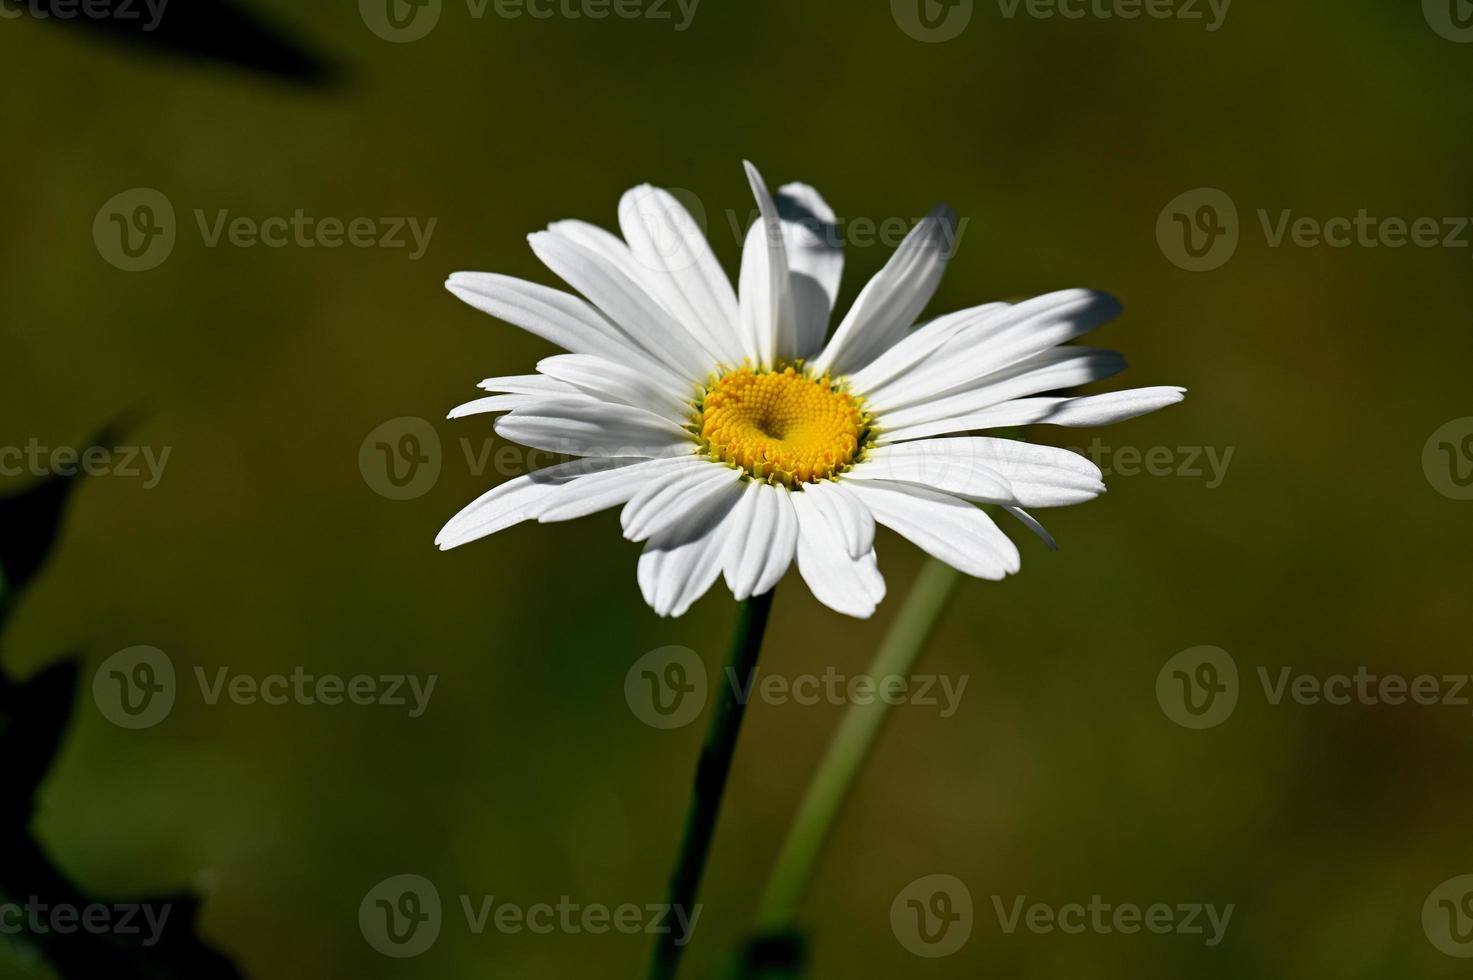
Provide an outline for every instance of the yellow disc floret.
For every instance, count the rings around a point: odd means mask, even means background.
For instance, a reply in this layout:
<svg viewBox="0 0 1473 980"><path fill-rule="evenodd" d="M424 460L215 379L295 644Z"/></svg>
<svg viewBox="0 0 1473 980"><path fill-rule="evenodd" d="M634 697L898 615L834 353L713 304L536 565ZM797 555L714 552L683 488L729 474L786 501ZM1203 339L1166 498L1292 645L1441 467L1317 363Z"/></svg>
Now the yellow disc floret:
<svg viewBox="0 0 1473 980"><path fill-rule="evenodd" d="M704 449L711 457L743 468L753 477L794 486L833 477L852 464L861 450L868 426L859 400L831 384L828 378L814 379L789 366L769 373L742 369L724 375L709 386L694 421Z"/></svg>

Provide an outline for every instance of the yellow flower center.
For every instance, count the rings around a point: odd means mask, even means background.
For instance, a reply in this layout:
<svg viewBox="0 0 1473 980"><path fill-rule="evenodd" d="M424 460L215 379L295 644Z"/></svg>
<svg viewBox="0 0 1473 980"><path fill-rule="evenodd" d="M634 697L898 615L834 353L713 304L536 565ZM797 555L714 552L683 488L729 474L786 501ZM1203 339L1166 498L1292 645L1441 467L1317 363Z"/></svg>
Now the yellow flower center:
<svg viewBox="0 0 1473 980"><path fill-rule="evenodd" d="M792 485L832 478L855 461L867 433L867 420L857 399L835 388L827 378L813 379L788 366L778 371L762 373L744 369L727 374L710 386L694 419L704 450L713 458L742 467L755 478Z"/></svg>

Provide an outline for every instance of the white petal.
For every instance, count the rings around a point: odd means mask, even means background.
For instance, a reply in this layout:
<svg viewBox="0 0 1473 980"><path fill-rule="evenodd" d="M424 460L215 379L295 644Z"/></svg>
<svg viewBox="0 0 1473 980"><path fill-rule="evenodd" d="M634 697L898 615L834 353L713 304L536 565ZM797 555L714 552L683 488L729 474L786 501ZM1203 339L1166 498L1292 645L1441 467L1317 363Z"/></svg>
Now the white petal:
<svg viewBox="0 0 1473 980"><path fill-rule="evenodd" d="M1106 425L1131 419L1183 401L1186 389L1172 386L1162 386L1112 392L1091 396L1023 398L1005 402L966 416L905 428L905 438L914 438L954 431L970 431L1035 424L1048 424L1073 427Z"/></svg>
<svg viewBox="0 0 1473 980"><path fill-rule="evenodd" d="M616 325L585 300L555 289L505 276L487 273L457 272L449 277L445 287L460 299L473 307L525 330L570 352L596 354L624 364L662 373L671 373L669 369L631 339Z"/></svg>
<svg viewBox="0 0 1473 980"><path fill-rule="evenodd" d="M734 597L739 601L771 591L779 582L793 560L798 535L797 520L787 490L759 481L748 481L734 519L737 523L729 540L723 562L725 579Z"/></svg>
<svg viewBox="0 0 1473 980"><path fill-rule="evenodd" d="M780 188L775 201L782 223L788 260L796 326L797 357L810 360L822 349L832 312L837 301L844 265L844 252L834 211L813 187L799 183L790 183Z"/></svg>
<svg viewBox="0 0 1473 980"><path fill-rule="evenodd" d="M915 438L920 424L968 418L996 405L1024 396L1079 386L1111 377L1127 367L1124 358L1117 352L1081 347L1060 347L1043 352L978 381L972 387L946 395L921 400L898 410L876 411L880 441L892 442ZM944 431L962 431L953 424Z"/></svg>
<svg viewBox="0 0 1473 980"><path fill-rule="evenodd" d="M884 268L866 285L827 346L814 363L814 370L820 374L846 375L858 371L904 337L934 295L955 244L955 212L941 204L913 229Z"/></svg>
<svg viewBox="0 0 1473 980"><path fill-rule="evenodd" d="M453 408L447 415L447 419L457 419L475 415L508 412L523 406L536 403L546 398L548 394L502 394L476 399ZM561 397L579 397L576 393Z"/></svg>
<svg viewBox="0 0 1473 980"><path fill-rule="evenodd" d="M1000 504L1015 502L1015 492L1006 477L988 465L989 456L974 448L970 440L960 438L930 440L875 447L867 451L865 459L846 474L846 478L874 481L886 481L916 484L981 501Z"/></svg>
<svg viewBox="0 0 1473 980"><path fill-rule="evenodd" d="M955 494L980 501L1042 507L1071 505L1093 499L1105 490L1100 469L1087 458L1067 450L1015 440L984 437L954 437L873 449L867 455L885 460L892 449L902 462L888 468L883 462L874 470L865 469L870 460L851 469L850 476L875 472L915 472L915 476L906 482L921 482ZM1001 478L1009 493L1007 497L998 497L987 483ZM925 447L919 452L924 464L917 464L905 448L914 445Z"/></svg>
<svg viewBox="0 0 1473 980"><path fill-rule="evenodd" d="M1117 301L1106 293L1074 288L1040 296L993 315L956 334L935 352L920 369L902 375L868 393L872 411L884 412L936 398L955 391L972 390L982 379L1076 338L1116 317L1121 309Z"/></svg>
<svg viewBox="0 0 1473 980"><path fill-rule="evenodd" d="M496 421L496 431L506 439L546 451L575 455L606 457L619 456L658 457L690 454L696 448L691 434L673 423L650 412L630 406L613 404L579 396L544 398Z"/></svg>
<svg viewBox="0 0 1473 980"><path fill-rule="evenodd" d="M744 357L739 334L739 311L735 292L695 220L674 195L649 185L641 185L624 194L619 210L620 226L634 258L643 268L645 277L665 307L697 336L714 360L736 367Z"/></svg>
<svg viewBox="0 0 1473 980"><path fill-rule="evenodd" d="M661 616L680 616L698 599L708 591L720 573L730 536L740 529L733 516L743 492L739 483L725 485L724 492L708 500L679 523L648 543L638 562L637 579L647 603Z"/></svg>
<svg viewBox="0 0 1473 980"><path fill-rule="evenodd" d="M567 354L546 358L538 363L538 370L575 391L582 391L602 400L643 408L679 424L689 421L694 409L695 385L680 387L663 381L660 377L641 372L593 355Z"/></svg>
<svg viewBox="0 0 1473 980"><path fill-rule="evenodd" d="M527 394L570 394L578 392L576 388L557 379L541 374L507 376L488 378L479 383L478 387L486 391L496 393Z"/></svg>
<svg viewBox="0 0 1473 980"><path fill-rule="evenodd" d="M912 372L935 351L960 332L984 324L1011 307L1006 303L990 303L940 317L920 326L886 351L864 368L850 376L851 387L858 393L867 395L896 378Z"/></svg>
<svg viewBox="0 0 1473 980"><path fill-rule="evenodd" d="M529 237L533 250L550 269L589 299L647 351L687 380L703 380L713 367L710 357L685 328L680 325L628 268L612 257L607 249L597 249L584 242L569 237L560 224L555 231L536 233ZM621 241L618 247L627 250Z"/></svg>
<svg viewBox="0 0 1473 980"><path fill-rule="evenodd" d="M790 360L796 356L797 347L796 324L783 229L777 208L761 176L751 163L744 163L761 215L746 239L742 260L739 285L741 325L745 349L758 366L771 367L781 360Z"/></svg>
<svg viewBox="0 0 1473 980"><path fill-rule="evenodd" d="M857 559L874 549L875 525L872 513L850 492L842 484L830 481L822 481L815 484L806 484L802 492L807 495L841 535L850 557Z"/></svg>
<svg viewBox="0 0 1473 980"><path fill-rule="evenodd" d="M909 539L928 554L975 577L997 580L1019 570L1021 562L1017 548L986 514L976 506L943 493L915 486L849 480L845 482L872 511L877 521Z"/></svg>
<svg viewBox="0 0 1473 980"><path fill-rule="evenodd" d="M546 468L505 482L492 489L466 507L448 522L436 538L436 544L443 550L454 548L529 519L536 518L545 504L563 488L588 475L632 466L640 461L631 459L580 459Z"/></svg>
<svg viewBox="0 0 1473 980"><path fill-rule="evenodd" d="M826 606L844 614L868 619L885 595L885 582L878 569L875 552L871 550L857 560L849 557L843 537L819 507L803 493L793 493L790 498L798 523L799 532L796 553L799 570L815 597Z"/></svg>
<svg viewBox="0 0 1473 980"><path fill-rule="evenodd" d="M640 459L629 465L614 470L587 475L563 486L545 502L537 517L539 522L548 523L572 520L627 503L635 493L662 474L684 465L694 458L689 456L654 459Z"/></svg>
<svg viewBox="0 0 1473 980"><path fill-rule="evenodd" d="M1050 550L1058 550L1058 545L1054 538L1044 527L1041 523L1020 507L1007 505L1002 508L1012 515L1043 540Z"/></svg>
<svg viewBox="0 0 1473 980"><path fill-rule="evenodd" d="M741 470L698 457L690 457L694 463L661 473L631 497L621 514L621 521L625 537L632 541L643 541L659 534L682 521L690 513L699 511L708 501L725 493L728 485L740 482Z"/></svg>

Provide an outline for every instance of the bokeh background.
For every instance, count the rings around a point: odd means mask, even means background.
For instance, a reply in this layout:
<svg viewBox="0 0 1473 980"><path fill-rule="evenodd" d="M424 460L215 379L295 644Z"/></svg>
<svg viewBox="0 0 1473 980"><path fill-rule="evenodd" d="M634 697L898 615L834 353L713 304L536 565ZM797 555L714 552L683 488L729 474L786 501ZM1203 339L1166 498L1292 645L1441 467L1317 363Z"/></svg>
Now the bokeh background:
<svg viewBox="0 0 1473 980"><path fill-rule="evenodd" d="M525 372L550 346L460 304L440 287L454 269L492 270L553 283L525 246L525 234L566 216L612 225L619 193L642 180L691 191L729 271L752 208L739 161L756 160L771 182L812 181L846 219L916 219L943 198L969 220L933 312L1080 284L1111 290L1127 313L1097 337L1132 360L1120 383L1188 385L1186 404L1112 429L1032 433L1064 446L1177 447L1233 453L1226 474L1116 475L1101 501L1042 515L1063 546L1056 554L1019 529L1025 571L1003 584L964 582L920 669L970 679L959 712L899 708L851 802L805 911L813 977L1454 977L1468 968L1430 943L1420 913L1431 889L1472 869L1469 706L1270 705L1256 672L1467 674L1470 503L1444 494L1422 466L1434 430L1469 414L1473 233L1458 248L1272 247L1257 215L1448 217L1473 215L1467 125L1473 46L1444 37L1432 2L1234 3L1223 20L1040 17L978 0L966 30L941 44L910 37L885 0L704 0L683 32L671 20L474 17L460 0L446 0L435 30L409 44L385 41L352 3L250 7L334 66L328 85L168 55L30 16L0 21L6 76L0 445L82 446L103 423L133 411L126 442L172 451L162 481L99 477L81 487L57 551L4 637L5 666L21 677L72 651L92 666L137 643L165 649L185 682L169 719L141 732L111 725L85 696L34 825L60 865L97 895L201 888L203 933L254 979L639 976L646 936L470 934L457 896L611 905L660 901L703 726L657 731L625 703L625 671L648 650L684 644L716 670L735 606L719 587L680 621L660 621L642 604L614 513L570 524L520 527L448 555L430 545L443 521L526 459L478 472L466 453L500 448L487 419L441 421L484 377ZM711 977L741 941L776 847L841 708L755 703L747 719L686 972ZM922 561L914 547L885 532L878 548L892 594L872 622L849 621L814 602L794 572L779 590L764 666L783 675L862 670ZM194 671L438 674L431 708L206 705L192 684ZM993 896L1050 902L1236 904L1226 938L1003 933ZM194 214L264 217L436 219L428 249L206 246ZM381 879L409 872L432 879L448 905L440 941L417 960L380 956L359 933L359 901ZM978 908L971 941L946 960L916 958L892 934L890 902L912 880L939 872L965 880ZM1244 679L1235 715L1205 732L1176 725L1156 700L1156 674L1173 654L1206 643L1231 652ZM177 243L157 269L122 272L94 244L93 219L112 196L139 186L162 192L177 211ZM1214 271L1184 271L1156 237L1163 207L1201 186L1226 192L1241 215L1237 254ZM402 416L428 419L441 443L439 480L413 500L388 500L358 464L366 436ZM842 305L885 261L888 245L851 240ZM0 977L48 978L46 965L0 944Z"/></svg>

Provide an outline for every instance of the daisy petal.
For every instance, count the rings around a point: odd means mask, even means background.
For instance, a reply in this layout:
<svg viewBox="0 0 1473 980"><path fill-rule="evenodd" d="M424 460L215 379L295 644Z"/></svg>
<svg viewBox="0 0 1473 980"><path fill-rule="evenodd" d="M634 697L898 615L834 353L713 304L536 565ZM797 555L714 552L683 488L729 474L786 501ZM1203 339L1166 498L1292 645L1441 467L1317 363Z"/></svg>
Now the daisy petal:
<svg viewBox="0 0 1473 980"><path fill-rule="evenodd" d="M521 394L576 394L578 389L561 381L543 374L531 374L533 375L505 376L485 379L477 386L483 390L494 393Z"/></svg>
<svg viewBox="0 0 1473 980"><path fill-rule="evenodd" d="M755 595L761 595L775 588L793 561L798 534L797 520L787 491L760 481L748 481L739 506L740 516L734 518L738 522L729 540L724 562L725 579L736 600L741 601Z"/></svg>
<svg viewBox="0 0 1473 980"><path fill-rule="evenodd" d="M825 349L814 362L815 373L839 375L852 374L867 365L902 338L924 310L938 287L954 246L956 214L948 207L941 204L913 229L884 268L866 285Z"/></svg>
<svg viewBox="0 0 1473 980"><path fill-rule="evenodd" d="M783 228L777 208L761 176L750 162L744 164L753 193L759 206L760 216L749 233L744 246L739 283L741 327L747 356L753 357L755 365L769 367L796 356L797 346L796 323Z"/></svg>
<svg viewBox="0 0 1473 980"><path fill-rule="evenodd" d="M502 275L472 272L456 272L448 278L446 288L458 298L475 308L507 322L570 352L595 354L641 369L667 374L671 371L628 337L611 321L585 300L556 289Z"/></svg>
<svg viewBox="0 0 1473 980"><path fill-rule="evenodd" d="M622 456L653 457L689 455L694 449L690 434L673 423L650 412L632 406L612 404L581 396L542 398L496 421L496 431L506 439L547 451L572 455L605 457Z"/></svg>
<svg viewBox="0 0 1473 980"><path fill-rule="evenodd" d="M864 461L851 468L845 478L872 481L898 482L921 485L940 491L990 503L1013 503L1015 492L1007 479L998 471L989 467L981 452L972 447L969 440L959 438L931 440L876 447L868 452Z"/></svg>
<svg viewBox="0 0 1473 980"><path fill-rule="evenodd" d="M670 193L646 184L626 192L619 206L620 226L634 259L644 268L646 279L668 310L695 333L714 361L733 366L740 364L743 354L739 333L739 311L736 295L702 231L685 207Z"/></svg>
<svg viewBox="0 0 1473 980"><path fill-rule="evenodd" d="M796 358L811 359L822 349L832 312L836 304L844 266L844 254L834 211L813 187L799 183L790 183L780 188L775 201L782 223L789 267L796 326Z"/></svg>
<svg viewBox="0 0 1473 980"><path fill-rule="evenodd" d="M697 457L689 457L690 463L659 474L631 497L621 514L621 523L626 539L633 541L644 541L678 524L690 514L702 508L708 501L724 494L728 485L737 483L742 475L740 470Z"/></svg>
<svg viewBox="0 0 1473 980"><path fill-rule="evenodd" d="M1074 289L1052 293L1020 303L957 333L918 369L868 393L873 411L889 411L963 390L970 390L990 375L1058 347L1117 317L1121 307L1113 297L1098 291Z"/></svg>
<svg viewBox="0 0 1473 980"><path fill-rule="evenodd" d="M563 488L588 475L625 468L637 464L640 460L619 458L603 459L580 459L546 468L505 482L492 489L463 509L445 525L435 542L442 550L448 550L489 535L523 521L536 518L545 504Z"/></svg>
<svg viewBox="0 0 1473 980"><path fill-rule="evenodd" d="M1117 352L1081 347L1059 347L1035 356L978 381L973 387L944 396L920 401L905 408L881 414L884 425L878 439L886 443L915 438L918 431L966 431L965 427L957 427L957 421L968 418L996 405L1039 392L1071 388L1108 378L1126 369L1125 359ZM947 429L920 430L921 423L933 423L950 419Z"/></svg>
<svg viewBox="0 0 1473 980"><path fill-rule="evenodd" d="M899 450L912 445L921 446L920 454L927 462L924 482L946 492L982 501L1043 507L1072 505L1092 499L1105 491L1100 468L1083 456L1063 449L1014 440L985 437L955 437L903 444L892 448ZM1010 492L1006 498L998 499L982 481L1000 479ZM872 454L884 458L887 450L875 449ZM862 464L850 471L851 475L863 471Z"/></svg>
<svg viewBox="0 0 1473 980"><path fill-rule="evenodd" d="M938 318L918 327L864 368L850 376L851 386L856 392L867 395L896 378L912 371L935 351L961 331L977 328L1011 306L1007 303L989 303Z"/></svg>
<svg viewBox="0 0 1473 980"><path fill-rule="evenodd" d="M1050 533L1034 518L1020 507L1007 505L1002 508L1012 515L1043 540L1050 550L1058 551L1058 544Z"/></svg>
<svg viewBox="0 0 1473 980"><path fill-rule="evenodd" d="M709 499L659 536L649 541L638 562L637 578L646 602L661 616L680 616L712 586L720 573L731 535L741 530L734 516L743 491L738 483L731 483L724 487L723 492Z"/></svg>
<svg viewBox="0 0 1473 980"><path fill-rule="evenodd" d="M569 237L561 229L528 236L534 252L553 272L588 298L647 351L686 380L703 380L712 367L709 357L686 329L678 323L657 299L610 253ZM628 251L621 241L618 246Z"/></svg>
<svg viewBox="0 0 1473 980"><path fill-rule="evenodd" d="M1131 419L1183 401L1185 388L1170 386L1160 386L1111 392L1092 396L1023 398L1002 403L958 419L911 427L906 430L907 439L959 430L951 428L958 421L965 430L1013 427L1031 424L1047 424L1075 427L1107 425Z"/></svg>
<svg viewBox="0 0 1473 980"><path fill-rule="evenodd" d="M665 383L659 378L593 355L567 354L546 358L538 363L538 369L566 389L585 392L598 399L648 409L678 424L686 423L692 414L696 392L694 386L679 387Z"/></svg>
<svg viewBox="0 0 1473 980"><path fill-rule="evenodd" d="M875 552L871 550L858 559L849 558L843 537L820 508L802 492L789 496L797 518L799 534L795 553L799 570L815 597L823 604L841 613L859 618L869 618L885 595L885 582L878 569Z"/></svg>
<svg viewBox="0 0 1473 980"><path fill-rule="evenodd" d="M639 459L626 466L583 476L563 486L545 502L537 517L539 522L548 523L572 520L627 503L634 494L664 473L687 464L692 457L668 457L657 459Z"/></svg>
<svg viewBox="0 0 1473 980"><path fill-rule="evenodd" d="M873 513L876 520L900 534L934 557L970 575L984 579L999 580L1019 570L1021 562L1017 547L980 508L955 497L926 488L901 484L848 481L848 486Z"/></svg>
<svg viewBox="0 0 1473 980"><path fill-rule="evenodd" d="M872 513L852 494L842 484L830 481L824 481L805 486L804 491L840 534L850 557L857 559L874 549L875 523Z"/></svg>

